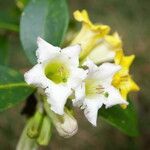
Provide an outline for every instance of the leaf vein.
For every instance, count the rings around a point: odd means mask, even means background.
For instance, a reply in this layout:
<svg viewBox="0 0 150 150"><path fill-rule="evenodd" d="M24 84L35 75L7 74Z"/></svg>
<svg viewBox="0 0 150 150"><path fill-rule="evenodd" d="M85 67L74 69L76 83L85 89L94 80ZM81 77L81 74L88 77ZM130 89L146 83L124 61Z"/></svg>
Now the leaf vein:
<svg viewBox="0 0 150 150"><path fill-rule="evenodd" d="M17 87L25 87L30 85L25 84L27 83L21 82L19 83L12 83L0 85L0 90L5 89L7 89Z"/></svg>

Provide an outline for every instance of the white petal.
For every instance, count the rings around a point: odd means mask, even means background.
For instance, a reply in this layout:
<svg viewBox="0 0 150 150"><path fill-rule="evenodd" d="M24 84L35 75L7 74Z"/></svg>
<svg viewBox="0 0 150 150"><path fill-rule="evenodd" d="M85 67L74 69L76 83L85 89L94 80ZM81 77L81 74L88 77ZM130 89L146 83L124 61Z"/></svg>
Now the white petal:
<svg viewBox="0 0 150 150"><path fill-rule="evenodd" d="M45 75L43 69L42 65L40 64L35 65L34 67L24 74L25 81L29 84L35 85L37 87L46 88L48 85L48 80Z"/></svg>
<svg viewBox="0 0 150 150"><path fill-rule="evenodd" d="M89 74L91 72L92 73L98 70L98 66L95 65L93 61L87 58L87 59L83 64L83 66L87 66L89 70Z"/></svg>
<svg viewBox="0 0 150 150"><path fill-rule="evenodd" d="M72 91L68 86L61 84L57 84L51 83L51 85L47 88L45 92L48 98L48 102L51 106L51 110L52 110L56 113L62 115L64 114L64 106L66 102L68 97L71 95Z"/></svg>
<svg viewBox="0 0 150 150"><path fill-rule="evenodd" d="M88 71L86 70L80 69L82 68L71 67L70 76L68 80L68 86L69 86L73 89L74 89L79 86L82 82L87 76Z"/></svg>
<svg viewBox="0 0 150 150"><path fill-rule="evenodd" d="M37 40L38 48L36 52L36 55L38 59L38 63L42 63L43 62L51 59L57 56L58 55L59 55L61 49L58 47L56 47L50 44L41 38L39 36Z"/></svg>
<svg viewBox="0 0 150 150"><path fill-rule="evenodd" d="M99 67L94 64L94 62L89 59L87 59L86 63L85 61L83 65L86 65L89 69L89 71L88 78L92 78L97 79L100 81L104 81L111 84L112 78L116 72L120 70L121 68L120 66L112 63L104 63L101 65Z"/></svg>
<svg viewBox="0 0 150 150"><path fill-rule="evenodd" d="M74 106L77 107L81 107L83 103L83 101L85 97L85 83L83 83L79 85L75 90L75 98L76 99L72 100Z"/></svg>
<svg viewBox="0 0 150 150"><path fill-rule="evenodd" d="M61 51L63 55L67 56L72 64L72 65L77 66L79 65L79 55L81 51L81 49L80 45L75 45L67 47L63 49L61 50L63 51Z"/></svg>
<svg viewBox="0 0 150 150"><path fill-rule="evenodd" d="M84 104L85 110L84 108L84 113L89 122L95 126L97 125L97 118L99 107L100 109L103 104L104 98L101 96L100 96L96 99L85 99Z"/></svg>
<svg viewBox="0 0 150 150"><path fill-rule="evenodd" d="M113 77L115 73L121 69L122 68L118 65L116 65L112 63L103 63L103 64L99 66L98 71L94 72L93 74L93 78L99 79L102 83L102 81L106 83L111 84L112 80Z"/></svg>
<svg viewBox="0 0 150 150"><path fill-rule="evenodd" d="M121 104L126 104L127 106L128 102L125 100L124 100L120 94L119 90L114 87L110 85L103 85L104 89L105 87L105 92L109 93L108 94L108 97L106 99L104 103L106 108L110 107L114 105Z"/></svg>

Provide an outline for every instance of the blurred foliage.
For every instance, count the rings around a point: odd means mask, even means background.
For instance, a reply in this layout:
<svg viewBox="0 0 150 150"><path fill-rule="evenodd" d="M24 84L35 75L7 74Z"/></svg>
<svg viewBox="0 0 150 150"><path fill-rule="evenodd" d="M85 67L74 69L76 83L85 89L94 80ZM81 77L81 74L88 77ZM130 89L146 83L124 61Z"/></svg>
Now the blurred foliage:
<svg viewBox="0 0 150 150"><path fill-rule="evenodd" d="M99 111L99 116L101 117L107 122L113 126L119 129L124 133L130 136L131 136L135 137L139 135L138 130L137 120L137 116L136 112L135 107L132 102L131 102L128 97L129 104L128 107L124 110L119 106L114 106L108 109L107 109L104 107L102 107Z"/></svg>
<svg viewBox="0 0 150 150"><path fill-rule="evenodd" d="M7 67L1 66L0 64L0 72L1 70L0 79L0 112L2 112L2 111L12 107L19 103L19 102L24 100L34 91L33 88L33 87L28 86L24 80L24 79L23 75L16 71Z"/></svg>
<svg viewBox="0 0 150 150"><path fill-rule="evenodd" d="M0 38L0 65L6 65L8 60L8 51L7 44L7 40L6 36L4 36Z"/></svg>
<svg viewBox="0 0 150 150"><path fill-rule="evenodd" d="M60 137L56 134L53 134L52 140L50 146L49 144L49 149L62 150L76 149L83 150L93 149L110 150L114 149L117 150L125 150L150 149L149 140L150 142L150 102L149 98L150 80L149 73L150 75L150 54L149 50L150 46L150 21L149 17L150 11L150 1L146 0L99 0L70 0L68 1L70 8L70 15L75 10L84 8L88 10L91 17L95 22L101 22L110 25L114 31L118 31L122 38L124 42L124 47L126 54L130 54L135 53L137 57L133 65L133 69L132 74L141 87L141 91L136 97L134 102L137 108L139 116L140 136L136 138L131 138L121 133L117 130L108 125L102 120L100 118L97 128L93 128L84 118L83 114L80 114L77 109L78 116L77 117L79 124L79 132L73 137L69 139L64 139ZM19 69L24 68L21 72L25 70L30 66L23 52L19 39L18 29L21 10L16 4L17 1L13 0L6 0L4 1L0 0L0 50L4 50L4 57L6 51L9 55L8 59L0 56L0 62L12 67ZM5 150L15 149L16 143L19 137L25 121L21 115L19 114L23 106L16 106L16 107L0 114L0 149ZM48 149L48 148L41 147L41 150Z"/></svg>
<svg viewBox="0 0 150 150"><path fill-rule="evenodd" d="M1 0L0 3L0 28L7 29L14 31L18 31L19 29L18 27L20 15L19 8L18 10L14 1L7 0L3 1Z"/></svg>

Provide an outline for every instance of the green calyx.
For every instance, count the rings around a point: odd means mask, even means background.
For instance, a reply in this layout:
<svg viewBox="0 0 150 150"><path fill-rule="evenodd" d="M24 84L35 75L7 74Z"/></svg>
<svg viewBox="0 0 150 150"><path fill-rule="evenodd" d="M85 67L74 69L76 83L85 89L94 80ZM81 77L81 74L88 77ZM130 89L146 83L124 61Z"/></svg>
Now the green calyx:
<svg viewBox="0 0 150 150"><path fill-rule="evenodd" d="M45 68L45 74L47 78L51 80L57 84L62 83L63 81L63 83L67 82L67 80L69 76L69 70L66 64L63 62L59 60L53 60L47 64Z"/></svg>
<svg viewBox="0 0 150 150"><path fill-rule="evenodd" d="M51 122L49 117L48 116L44 116L43 122L42 125L39 136L38 135L37 142L40 146L41 145L45 146L49 144L51 137L52 132L51 129Z"/></svg>

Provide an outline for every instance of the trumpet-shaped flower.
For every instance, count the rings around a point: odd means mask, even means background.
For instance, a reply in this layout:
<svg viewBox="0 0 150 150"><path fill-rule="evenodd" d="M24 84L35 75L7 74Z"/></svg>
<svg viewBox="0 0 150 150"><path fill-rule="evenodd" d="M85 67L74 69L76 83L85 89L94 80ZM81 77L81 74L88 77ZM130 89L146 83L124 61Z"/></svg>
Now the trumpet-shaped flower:
<svg viewBox="0 0 150 150"><path fill-rule="evenodd" d="M61 116L64 112L64 106L68 97L70 96L75 88L80 85L82 81L86 76L86 71L80 68L78 68L79 64L79 54L81 50L80 46L78 45L71 46L63 49L61 49L50 44L45 41L39 37L37 41L38 47L36 54L38 59L38 63L30 70L24 75L25 79L25 81L29 84L33 85L41 89L43 89L47 97L48 102L51 106L51 108L54 112L60 114Z"/></svg>
<svg viewBox="0 0 150 150"><path fill-rule="evenodd" d="M78 90L76 90L75 95L76 98L73 101L74 106L76 106L80 107L80 105L83 110L84 108L84 113L89 122L96 126L97 119L97 115L98 111L102 106L104 104L106 108L108 108L114 105L119 104L128 104L122 97L120 94L119 90L118 90L113 86L111 84L113 76L119 69L120 71L120 67L121 66L110 63L104 63L100 66L99 67L94 64L91 60L87 60L84 64L85 65L89 68L89 70L87 78L86 78L84 83L78 87Z"/></svg>
<svg viewBox="0 0 150 150"><path fill-rule="evenodd" d="M89 53L88 58L92 60L95 64L99 64L106 61L110 61L114 60L115 56L117 51L122 49L122 42L118 34L119 33L115 33L112 35L107 35L99 41L97 45L93 48L91 52Z"/></svg>
<svg viewBox="0 0 150 150"><path fill-rule="evenodd" d="M114 75L112 83L121 93L122 97L126 100L127 100L127 96L130 91L139 91L139 87L132 79L130 74L129 73L129 69L135 57L134 55L126 56L125 57L122 50L121 50L116 53L115 62L115 64L120 65L122 67L121 70ZM126 108L128 106L126 105L122 105L122 108Z"/></svg>
<svg viewBox="0 0 150 150"><path fill-rule="evenodd" d="M71 43L72 44L80 44L82 49L80 56L80 58L81 60L85 58L90 52L95 45L98 39L99 39L108 33L110 29L109 26L100 24L98 25L93 24L90 20L88 14L86 10L82 10L81 12L77 10L77 11L74 12L74 16L77 21L82 22L82 27L80 31Z"/></svg>

